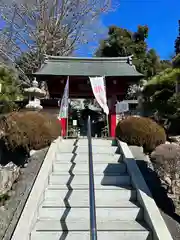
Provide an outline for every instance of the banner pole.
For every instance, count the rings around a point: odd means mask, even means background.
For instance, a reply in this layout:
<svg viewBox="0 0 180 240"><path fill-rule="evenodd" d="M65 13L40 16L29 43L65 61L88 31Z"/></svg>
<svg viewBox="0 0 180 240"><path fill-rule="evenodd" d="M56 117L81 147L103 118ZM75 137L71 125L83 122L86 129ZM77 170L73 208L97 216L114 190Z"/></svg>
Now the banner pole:
<svg viewBox="0 0 180 240"><path fill-rule="evenodd" d="M68 138L69 124L68 126L69 122L69 88L70 86L69 75L67 81L68 79L68 94L67 103L68 101L67 106L68 106L67 111L67 115L66 128L66 138Z"/></svg>
<svg viewBox="0 0 180 240"><path fill-rule="evenodd" d="M68 138L68 134L69 128L68 124L69 124L68 116L67 115L66 128L66 138Z"/></svg>
<svg viewBox="0 0 180 240"><path fill-rule="evenodd" d="M108 138L110 136L110 132L109 123L109 115L106 114L107 127L108 133Z"/></svg>
<svg viewBox="0 0 180 240"><path fill-rule="evenodd" d="M108 138L110 136L110 132L109 119L109 115L106 114L107 130L108 130ZM107 95L106 86L106 79L104 75L104 83L106 95L106 99L107 99Z"/></svg>

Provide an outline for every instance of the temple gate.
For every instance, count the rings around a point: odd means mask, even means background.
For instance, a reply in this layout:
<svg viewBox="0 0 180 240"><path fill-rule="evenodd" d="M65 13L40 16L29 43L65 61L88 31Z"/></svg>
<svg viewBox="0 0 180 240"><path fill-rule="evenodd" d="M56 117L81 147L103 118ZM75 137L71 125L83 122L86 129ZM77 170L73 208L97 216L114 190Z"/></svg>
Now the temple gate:
<svg viewBox="0 0 180 240"><path fill-rule="evenodd" d="M46 100L51 106L50 102L56 99L61 99L64 89L66 82L68 76L69 78L69 98L94 98L90 83L89 77L97 76L101 76L105 77L106 93L107 94L108 106L110 111L109 118L110 136L113 137L115 136L116 121L116 114L115 105L117 100L122 102L127 92L128 88L130 84L136 83L144 76L137 71L132 63L132 57L101 58L97 57L90 58L68 57L50 56L46 56L45 62L39 70L34 74L37 80L41 82L44 81L47 83L50 99ZM58 108L58 104L56 107Z"/></svg>

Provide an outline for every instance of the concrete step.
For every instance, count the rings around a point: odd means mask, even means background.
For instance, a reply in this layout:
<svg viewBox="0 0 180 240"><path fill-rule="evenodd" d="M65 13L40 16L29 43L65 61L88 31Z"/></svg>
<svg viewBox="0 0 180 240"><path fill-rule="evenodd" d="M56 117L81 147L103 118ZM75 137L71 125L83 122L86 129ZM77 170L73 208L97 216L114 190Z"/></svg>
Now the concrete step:
<svg viewBox="0 0 180 240"><path fill-rule="evenodd" d="M53 172L59 174L63 173L64 174L68 174L66 173L70 172L74 174L89 174L89 169L88 162L86 163L78 163L74 165L71 163L63 163L65 164L54 162L53 165ZM126 165L123 163L109 163L111 164L103 163L95 163L94 166L94 174L100 174L109 175L119 175L126 172Z"/></svg>
<svg viewBox="0 0 180 240"><path fill-rule="evenodd" d="M55 190L47 189L44 194L45 200L50 200L57 201L60 205L62 207L74 207L78 206L77 207L81 206L84 207L89 207L89 191L87 190L74 190L76 191L70 190ZM121 207L121 201L137 200L136 199L136 191L134 190L128 190L124 189L124 190L117 191L111 190L96 190L95 194L96 206L99 207Z"/></svg>
<svg viewBox="0 0 180 240"><path fill-rule="evenodd" d="M35 229L33 230L40 231L89 231L89 221L79 221L75 220L75 221L68 222L68 224L64 224L64 223L58 220L38 220L36 224L35 225ZM147 229L141 224L135 221L119 221L121 220L109 221L108 219L104 219L104 221L101 221L97 222L97 230L104 231L147 231Z"/></svg>
<svg viewBox="0 0 180 240"><path fill-rule="evenodd" d="M112 140L100 139L92 138L92 146L98 146L107 147L111 147L112 145ZM88 146L88 139L79 139L76 145L79 146Z"/></svg>
<svg viewBox="0 0 180 240"><path fill-rule="evenodd" d="M114 154L118 153L118 147L111 146L109 147L105 146L107 147L103 146L93 146L92 148L92 152L95 153L105 153L103 154L108 153ZM78 146L76 150L74 151L77 153L88 153L88 146Z"/></svg>
<svg viewBox="0 0 180 240"><path fill-rule="evenodd" d="M53 232L55 231L49 232L39 232L33 231L31 235L31 236L30 240L60 240L62 237L62 239L71 240L86 240L90 239L90 233L88 232L77 231L71 232L63 232L59 231ZM97 236L98 240L110 240L108 239L117 240L131 240L135 239L142 240L150 240L149 236L149 232L145 229L144 230L136 231L115 231L111 232L105 231L99 231L97 234Z"/></svg>
<svg viewBox="0 0 180 240"><path fill-rule="evenodd" d="M64 163L64 162L66 163L72 161L76 163L84 163L88 162L88 154L86 153L75 154L71 153L62 153L58 152L55 157L55 160ZM96 163L116 163L120 160L121 156L119 154L107 153L106 154L104 153L98 154L100 153L93 153L93 162Z"/></svg>
<svg viewBox="0 0 180 240"><path fill-rule="evenodd" d="M70 139L66 140L67 139L63 140L60 142L59 141L58 150L60 150L65 147L66 148L70 147L73 148L77 142L75 139Z"/></svg>
<svg viewBox="0 0 180 240"><path fill-rule="evenodd" d="M73 139L68 138L70 139L62 139L61 143L64 144L69 145L77 143L79 141L75 138L71 138Z"/></svg>
<svg viewBox="0 0 180 240"><path fill-rule="evenodd" d="M88 153L88 146L77 146L79 147L74 146L74 147L70 145L63 145L63 147L59 149L59 153ZM93 146L92 148L92 152L95 153L109 153L113 154L118 153L118 147L111 147Z"/></svg>
<svg viewBox="0 0 180 240"><path fill-rule="evenodd" d="M42 202L41 207L48 208L63 208L67 207L76 208L81 208L89 207L89 203L88 201L84 202L83 201L75 202L69 202L68 204L67 200L65 203L62 199L46 199ZM125 199L120 199L122 200L116 201L116 205L112 207L121 208L130 208L134 207L134 203ZM105 207L101 204L103 203L96 202L96 207ZM113 206L107 206L109 205L108 203L106 207L112 208L111 207Z"/></svg>
<svg viewBox="0 0 180 240"><path fill-rule="evenodd" d="M122 189L118 191L116 190L107 190L104 189L100 190L96 190L95 193L96 199L97 201L101 199L104 196L102 195L106 196L106 201L112 199L112 195L113 197L112 201L116 200L114 198L116 197L119 202L120 198L122 200L126 199L127 200L132 200L136 199L136 190L134 189ZM77 198L76 197L78 198L80 195L82 200L83 198L86 202L88 198L89 200L89 190L74 190L60 189L54 190L47 188L44 194L45 198L51 198L49 199L56 198L60 198L64 199L67 194L70 200L71 197ZM101 200L104 201L104 200L105 199ZM108 194L107 196L105 195ZM69 193L70 191L70 195Z"/></svg>
<svg viewBox="0 0 180 240"><path fill-rule="evenodd" d="M65 221L67 225L71 221L90 221L89 212L89 208L47 208L41 207L39 210L39 215L38 219L57 220ZM143 211L135 205L131 208L97 208L96 211L97 221L103 221L104 219L108 219L108 221L123 220L128 220L130 221L138 219L138 220L142 220L143 215Z"/></svg>
<svg viewBox="0 0 180 240"><path fill-rule="evenodd" d="M49 184L48 187L48 189L54 189L58 190L59 188L59 190L63 189L68 190L87 190L89 189L89 185L77 184L79 185L73 185L73 184L70 186L55 184ZM122 186L124 185L117 186L105 185L95 185L95 190L116 190L120 191L118 190L126 189L131 190L132 188L132 186L131 185L125 186L126 185Z"/></svg>
<svg viewBox="0 0 180 240"><path fill-rule="evenodd" d="M63 144L69 145L73 146L71 145L82 146L88 146L88 139L86 138L84 139L65 139L60 142ZM102 139L92 138L92 145L97 146L112 146L112 140Z"/></svg>
<svg viewBox="0 0 180 240"><path fill-rule="evenodd" d="M86 187L89 186L89 176L88 174L84 175L80 175L70 176L69 174L63 175L52 173L49 177L49 184L61 185L65 185L73 187L72 188L76 186L77 185L85 185ZM127 185L127 186L131 184L131 180L129 175L127 174L121 174L123 175L115 176L114 176L94 175L94 181L95 185L111 185L109 186Z"/></svg>

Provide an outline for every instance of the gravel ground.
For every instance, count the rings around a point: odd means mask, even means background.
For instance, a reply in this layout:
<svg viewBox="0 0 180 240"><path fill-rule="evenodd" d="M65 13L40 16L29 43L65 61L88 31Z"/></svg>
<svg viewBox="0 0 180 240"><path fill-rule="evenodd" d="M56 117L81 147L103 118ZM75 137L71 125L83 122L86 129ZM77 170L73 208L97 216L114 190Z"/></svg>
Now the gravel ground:
<svg viewBox="0 0 180 240"><path fill-rule="evenodd" d="M180 240L180 216L175 213L175 208L172 199L168 197L166 191L161 186L160 180L159 180L157 176L151 169L147 168L147 165L145 161L147 161L146 157L145 156L142 152L139 147L133 146L129 146L134 156L138 162L137 162L146 182L161 213L172 236L174 240Z"/></svg>
<svg viewBox="0 0 180 240"><path fill-rule="evenodd" d="M21 174L18 180L13 186L10 199L6 202L5 206L1 207L0 208L0 240L10 240L19 218L21 214L28 197L31 191L32 187L37 175L43 162L48 149L46 148L35 153L29 160L27 167L21 169Z"/></svg>

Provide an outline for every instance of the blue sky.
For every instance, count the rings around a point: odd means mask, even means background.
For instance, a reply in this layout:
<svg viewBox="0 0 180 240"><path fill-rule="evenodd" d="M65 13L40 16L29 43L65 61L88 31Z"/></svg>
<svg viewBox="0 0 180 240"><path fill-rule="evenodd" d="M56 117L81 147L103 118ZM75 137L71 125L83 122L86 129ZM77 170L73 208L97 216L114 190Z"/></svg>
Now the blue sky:
<svg viewBox="0 0 180 240"><path fill-rule="evenodd" d="M155 48L160 57L164 59L170 58L174 51L174 42L178 34L178 21L180 18L180 0L120 0L120 6L118 10L114 12L108 14L102 18L103 23L105 26L114 25L128 29L134 31L136 30L138 25L143 25L147 24L149 28L149 33L148 44L150 48Z"/></svg>
<svg viewBox="0 0 180 240"><path fill-rule="evenodd" d="M115 11L107 14L102 17L103 26L107 27L111 25L116 25L120 27L130 29L128 30L136 31L138 25L148 25L149 29L148 46L151 48L155 48L161 59L168 59L173 55L174 51L174 42L178 34L178 21L180 18L180 0L111 0L114 1L120 1L120 7ZM92 51L83 50L81 54L85 56L92 56ZM95 45L96 49L98 47L97 42ZM2 27L2 20L0 23L0 27ZM75 53L79 55L78 51Z"/></svg>

